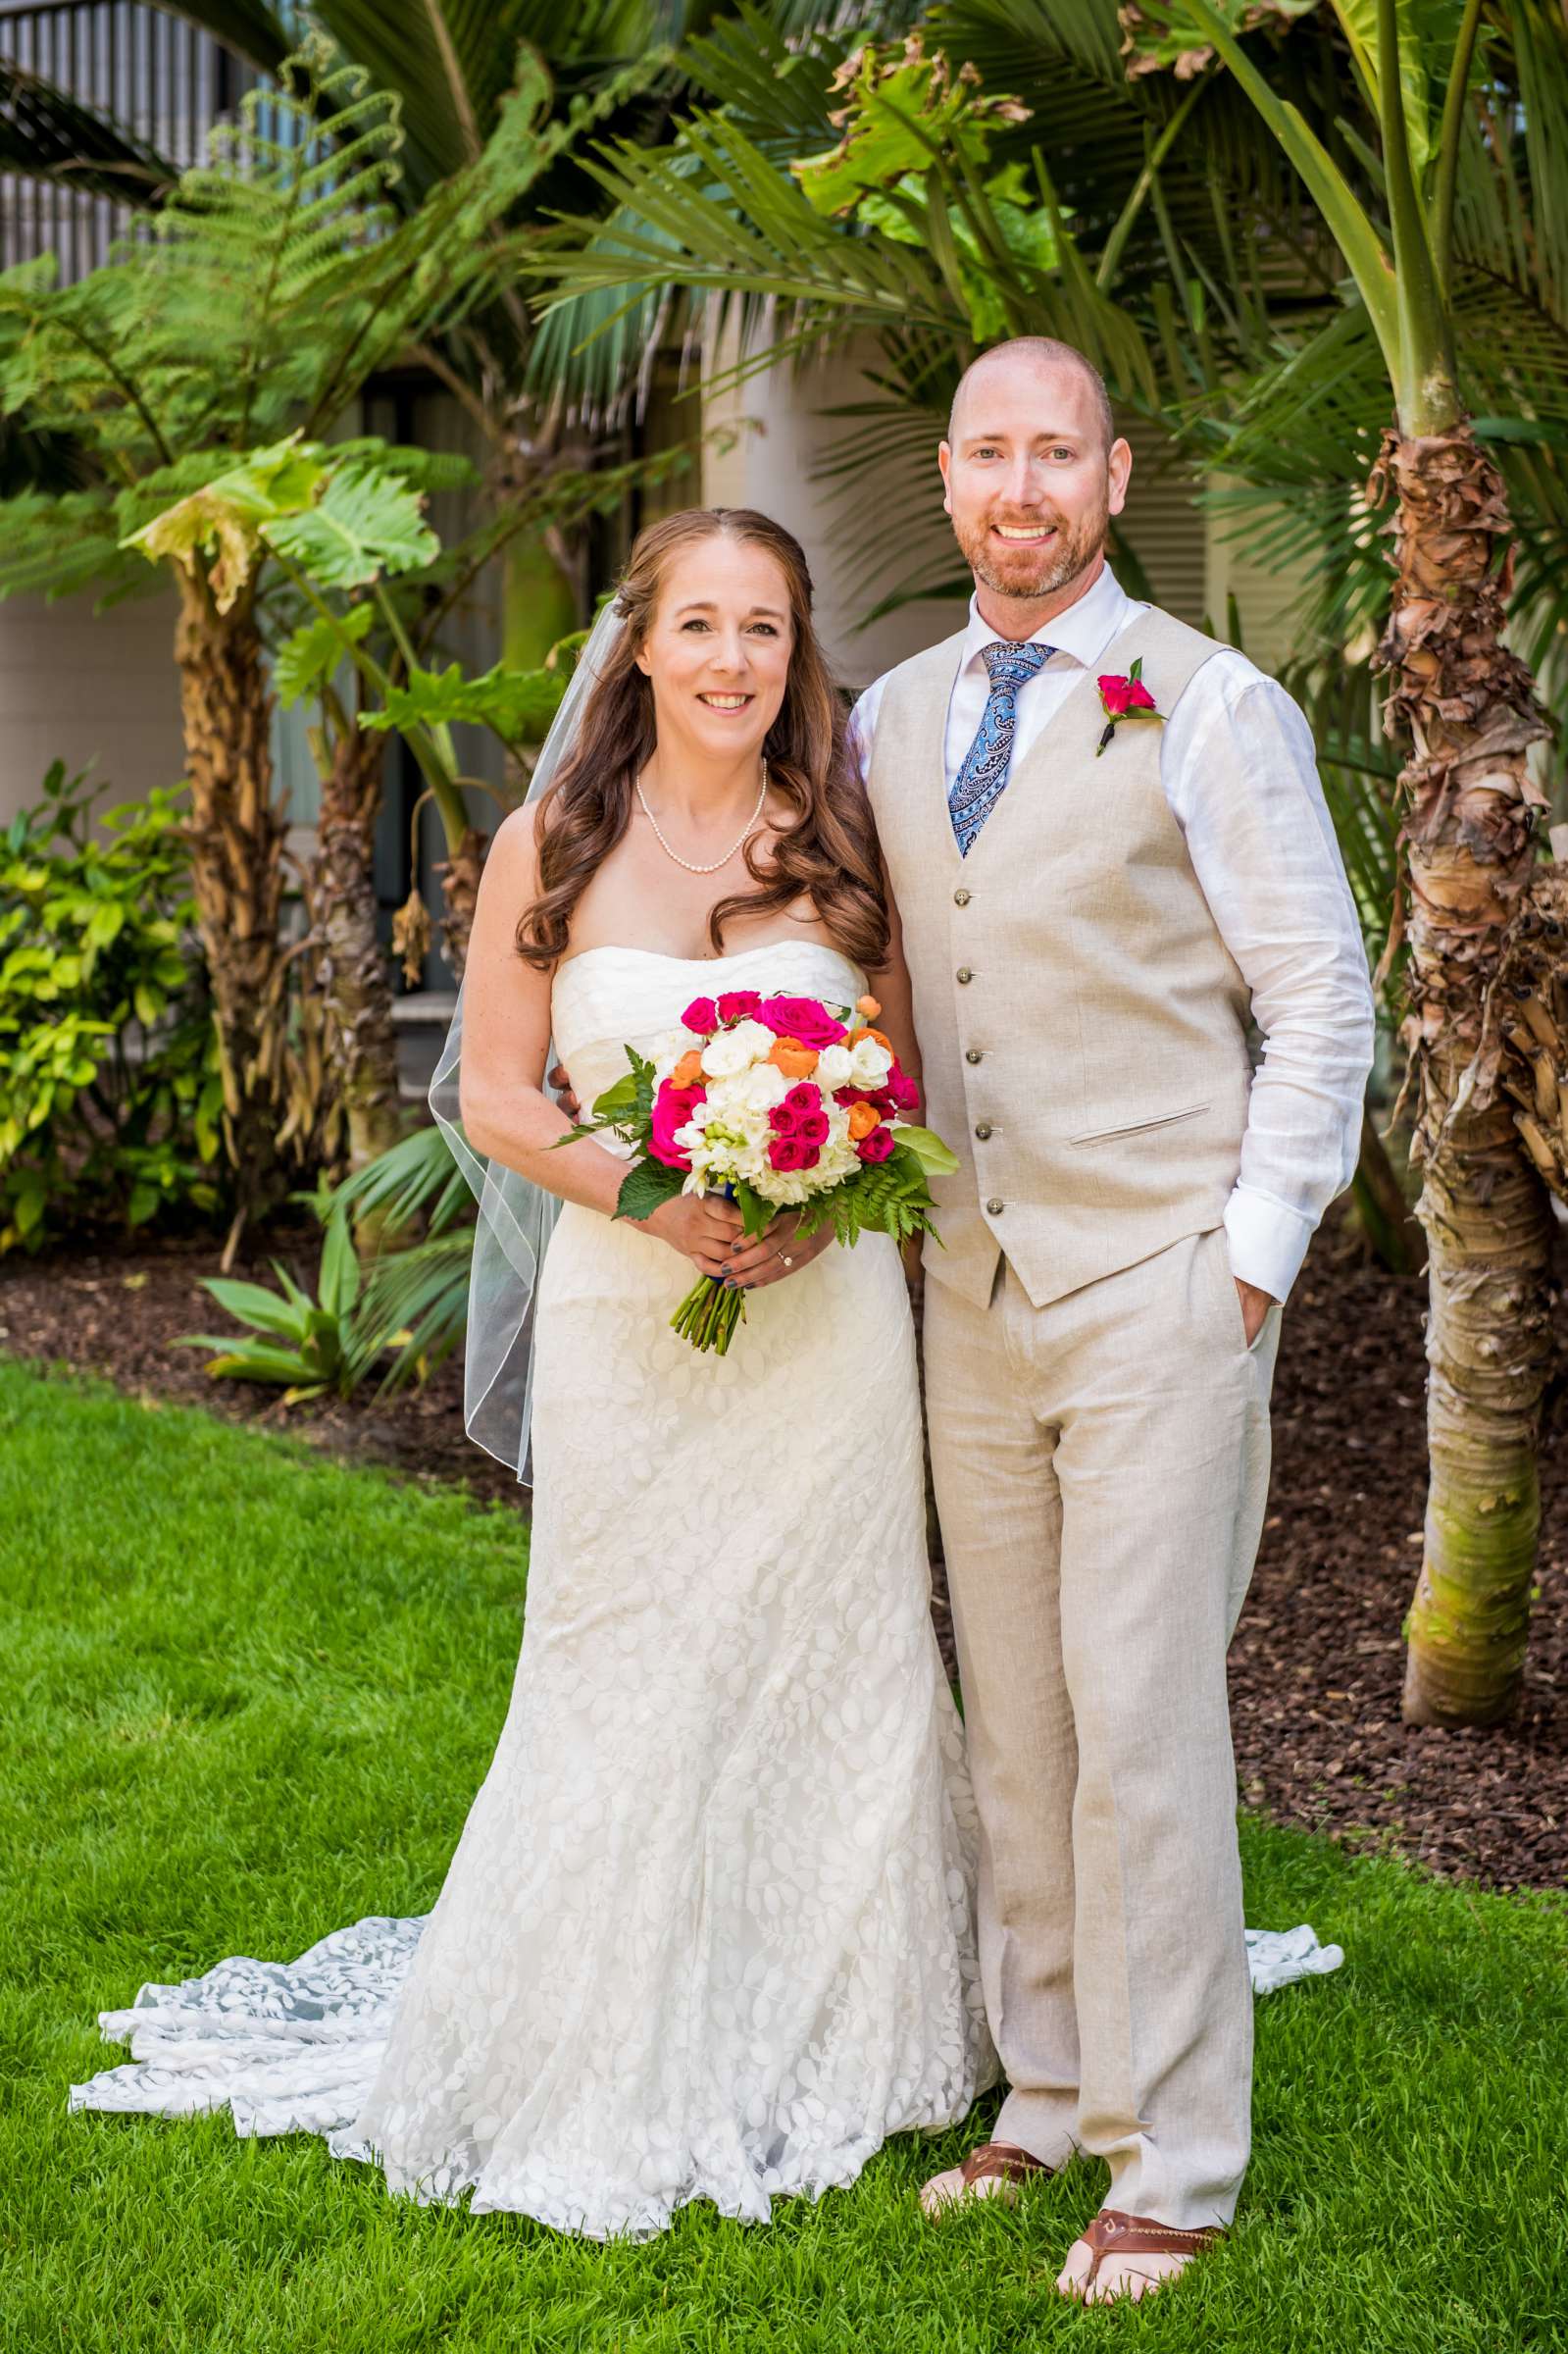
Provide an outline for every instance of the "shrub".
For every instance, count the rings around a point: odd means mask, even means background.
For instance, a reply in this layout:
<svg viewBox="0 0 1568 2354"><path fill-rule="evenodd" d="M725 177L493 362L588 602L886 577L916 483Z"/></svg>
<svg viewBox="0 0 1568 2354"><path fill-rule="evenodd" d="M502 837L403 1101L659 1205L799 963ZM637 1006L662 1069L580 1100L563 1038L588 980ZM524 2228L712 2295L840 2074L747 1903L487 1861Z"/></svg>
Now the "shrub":
<svg viewBox="0 0 1568 2354"><path fill-rule="evenodd" d="M163 791L93 820L98 792L56 762L45 779L42 799L0 834L0 1254L107 1225L135 1229L168 1215L210 1215L221 1207L218 1162L222 1099L216 1040L203 963L193 942L188 849L177 792Z"/></svg>

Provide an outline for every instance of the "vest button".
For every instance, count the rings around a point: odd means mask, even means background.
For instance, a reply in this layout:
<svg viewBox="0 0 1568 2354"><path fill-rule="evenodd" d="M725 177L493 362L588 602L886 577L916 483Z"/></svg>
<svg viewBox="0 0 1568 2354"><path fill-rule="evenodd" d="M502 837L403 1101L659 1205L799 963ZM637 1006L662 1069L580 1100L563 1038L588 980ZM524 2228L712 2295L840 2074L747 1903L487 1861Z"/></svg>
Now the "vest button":
<svg viewBox="0 0 1568 2354"><path fill-rule="evenodd" d="M1000 1214L1004 1207L1003 1202L997 1198L991 1198L986 1202L986 1206L987 1214L993 1216Z"/></svg>
<svg viewBox="0 0 1568 2354"><path fill-rule="evenodd" d="M979 1064L983 1059L983 1051L976 1049L971 1049L966 1050L965 1060L971 1064Z"/></svg>
<svg viewBox="0 0 1568 2354"><path fill-rule="evenodd" d="M963 967L958 969L956 979L960 985L968 985L974 977L971 968Z"/></svg>
<svg viewBox="0 0 1568 2354"><path fill-rule="evenodd" d="M964 888L960 888L954 891L954 903L961 907L969 904L972 896L969 890Z"/></svg>
<svg viewBox="0 0 1568 2354"><path fill-rule="evenodd" d="M991 1123L982 1122L976 1125L974 1132L977 1139L984 1141L988 1140L992 1133Z"/></svg>

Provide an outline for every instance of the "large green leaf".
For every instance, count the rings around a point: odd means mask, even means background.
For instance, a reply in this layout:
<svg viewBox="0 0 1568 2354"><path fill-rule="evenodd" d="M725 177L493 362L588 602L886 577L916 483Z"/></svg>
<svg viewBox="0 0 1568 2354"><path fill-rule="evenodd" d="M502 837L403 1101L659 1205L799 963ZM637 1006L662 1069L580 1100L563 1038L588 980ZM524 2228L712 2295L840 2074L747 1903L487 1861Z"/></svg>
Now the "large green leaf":
<svg viewBox="0 0 1568 2354"><path fill-rule="evenodd" d="M348 588L368 585L382 574L414 571L430 560L439 543L423 517L423 499L398 477L366 460L354 460L329 470L321 495L313 504L267 519L259 529L268 545L298 567L318 588Z"/></svg>
<svg viewBox="0 0 1568 2354"><path fill-rule="evenodd" d="M322 447L294 437L250 454L237 465L227 468L126 537L123 545L136 548L152 562L171 561L189 570L199 554L212 558L211 577L219 611L229 610L247 584L261 554L264 524L308 503L316 494L324 479Z"/></svg>
<svg viewBox="0 0 1568 2354"><path fill-rule="evenodd" d="M389 690L383 707L363 717L366 728L381 730L465 722L488 726L508 743L522 746L541 742L560 704L571 672L566 668L512 671L499 666L471 678L454 662L442 671L414 670L406 685Z"/></svg>
<svg viewBox="0 0 1568 2354"><path fill-rule="evenodd" d="M335 674L344 658L343 637L361 643L374 627L378 616L372 603L352 604L338 617L318 616L290 635L278 651L273 668L274 685L283 707L289 707L306 695L316 694Z"/></svg>

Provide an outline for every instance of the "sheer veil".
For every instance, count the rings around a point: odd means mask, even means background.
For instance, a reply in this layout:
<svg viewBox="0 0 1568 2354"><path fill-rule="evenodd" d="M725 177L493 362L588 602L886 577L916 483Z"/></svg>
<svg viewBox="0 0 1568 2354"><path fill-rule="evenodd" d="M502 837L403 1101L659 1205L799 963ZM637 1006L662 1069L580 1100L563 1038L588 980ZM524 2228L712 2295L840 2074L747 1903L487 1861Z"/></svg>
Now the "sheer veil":
<svg viewBox="0 0 1568 2354"><path fill-rule="evenodd" d="M462 988L428 1098L436 1122L479 1204L470 1277L465 1365L465 1426L470 1437L500 1459L514 1464L521 1482L531 1480L529 1431L532 1358L532 1307L538 1270L560 1206L558 1198L510 1167L476 1151L462 1130L459 1105L464 994ZM613 600L605 605L586 640L534 769L526 801L536 801L578 741L585 702L624 625Z"/></svg>

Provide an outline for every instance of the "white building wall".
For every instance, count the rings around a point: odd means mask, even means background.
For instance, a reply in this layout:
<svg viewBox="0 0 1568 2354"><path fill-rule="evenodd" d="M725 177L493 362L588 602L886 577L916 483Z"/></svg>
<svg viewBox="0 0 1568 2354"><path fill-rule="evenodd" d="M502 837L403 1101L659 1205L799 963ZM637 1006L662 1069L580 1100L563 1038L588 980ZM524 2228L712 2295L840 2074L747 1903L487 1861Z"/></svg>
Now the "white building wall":
<svg viewBox="0 0 1568 2354"><path fill-rule="evenodd" d="M173 653L177 606L173 593L162 589L95 614L88 596L47 603L40 598L15 598L0 604L0 824L36 798L45 771L58 756L74 771L91 764L112 789L111 801L143 798L153 787L177 785L183 769L177 683Z"/></svg>

